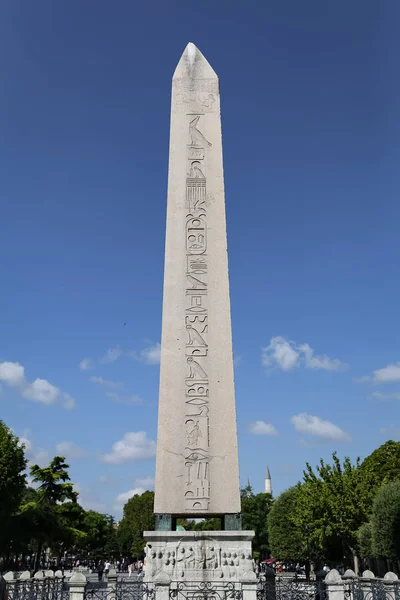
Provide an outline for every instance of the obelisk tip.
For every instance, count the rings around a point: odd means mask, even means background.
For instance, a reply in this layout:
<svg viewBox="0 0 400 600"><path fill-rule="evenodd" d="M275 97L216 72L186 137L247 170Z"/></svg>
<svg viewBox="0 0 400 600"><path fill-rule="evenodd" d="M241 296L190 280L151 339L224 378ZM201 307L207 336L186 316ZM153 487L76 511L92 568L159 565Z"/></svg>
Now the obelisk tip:
<svg viewBox="0 0 400 600"><path fill-rule="evenodd" d="M201 52L194 43L189 42L186 47L176 68L172 79L182 78L195 79L202 79L204 78L209 79L213 78L218 79L217 75Z"/></svg>

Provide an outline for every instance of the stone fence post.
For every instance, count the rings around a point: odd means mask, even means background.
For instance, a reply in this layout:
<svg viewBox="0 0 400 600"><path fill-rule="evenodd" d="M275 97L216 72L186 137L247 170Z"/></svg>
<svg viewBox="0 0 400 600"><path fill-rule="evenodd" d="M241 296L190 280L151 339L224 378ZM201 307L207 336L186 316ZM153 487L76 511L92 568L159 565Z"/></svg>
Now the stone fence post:
<svg viewBox="0 0 400 600"><path fill-rule="evenodd" d="M169 597L171 581L170 577L166 573L162 572L156 575L154 583L155 596L155 600L169 600ZM147 585L150 586L149 582ZM147 563L146 566L147 568Z"/></svg>
<svg viewBox="0 0 400 600"><path fill-rule="evenodd" d="M328 572L325 578L324 582L326 586L327 598L329 600L344 600L344 596L345 586L341 576L337 570L333 569Z"/></svg>
<svg viewBox="0 0 400 600"><path fill-rule="evenodd" d="M114 568L110 568L107 578L107 596L108 600L115 600L116 596L117 582L117 573L115 569Z"/></svg>
<svg viewBox="0 0 400 600"><path fill-rule="evenodd" d="M76 572L70 577L68 584L70 593L69 600L84 600L84 594L87 581L86 577L82 573Z"/></svg>
<svg viewBox="0 0 400 600"><path fill-rule="evenodd" d="M373 572L369 570L365 570L362 574L362 576L360 580L359 580L362 587L362 591L364 599L365 598L373 598L373 581L375 580L375 576Z"/></svg>
<svg viewBox="0 0 400 600"><path fill-rule="evenodd" d="M394 584L397 582L398 584L398 577L395 573L391 572L387 572L384 577L383 582L385 586L385 596L387 600L395 600L398 596L399 586Z"/></svg>

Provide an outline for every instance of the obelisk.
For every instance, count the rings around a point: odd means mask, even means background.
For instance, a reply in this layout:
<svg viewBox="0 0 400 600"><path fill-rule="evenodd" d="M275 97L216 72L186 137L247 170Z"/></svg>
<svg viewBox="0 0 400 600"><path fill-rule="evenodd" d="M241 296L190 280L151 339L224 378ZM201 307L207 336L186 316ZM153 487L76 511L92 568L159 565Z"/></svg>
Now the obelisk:
<svg viewBox="0 0 400 600"><path fill-rule="evenodd" d="M240 512L239 476L228 269L219 85L217 74L194 44L189 42L176 68L172 82L169 166L160 379L155 494L155 513L159 520L166 519L165 526L158 524L159 529L168 528L168 517L185 516L200 517L233 515Z"/></svg>
<svg viewBox="0 0 400 600"><path fill-rule="evenodd" d="M204 590L220 598L238 598L242 591L244 600L256 600L257 581L252 564L252 542L254 531L241 531L237 440L229 291L219 90L218 77L200 51L192 44L188 44L173 75L164 285L155 496L155 531L145 531L146 547L145 582L155 588L155 600L166 600L179 597L183 599L203 597ZM178 516L187 518L221 516L222 529L217 531L176 531L175 522Z"/></svg>

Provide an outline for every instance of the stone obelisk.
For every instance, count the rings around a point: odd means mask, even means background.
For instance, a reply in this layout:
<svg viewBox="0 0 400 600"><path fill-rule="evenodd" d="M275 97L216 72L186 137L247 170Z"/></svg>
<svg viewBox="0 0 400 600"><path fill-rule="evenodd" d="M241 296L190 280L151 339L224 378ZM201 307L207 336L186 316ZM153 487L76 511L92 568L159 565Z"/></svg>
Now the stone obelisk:
<svg viewBox="0 0 400 600"><path fill-rule="evenodd" d="M194 597L196 586L217 582L224 587L224 598L228 586L234 585L247 592L246 600L256 600L256 578L253 572L251 542L255 532L241 531L239 477L230 310L219 90L218 77L202 54L193 44L188 44L173 75L163 310L155 496L156 531L143 532L147 542L145 577L147 583L156 586L156 600L168 600L168 590L187 590L187 598ZM187 518L221 516L223 529L216 531L176 531L174 520L179 516Z"/></svg>
<svg viewBox="0 0 400 600"><path fill-rule="evenodd" d="M240 498L229 291L220 105L218 76L194 44L189 42L176 68L172 82L172 96L163 309L155 496L155 514L205 516L233 514L240 512Z"/></svg>

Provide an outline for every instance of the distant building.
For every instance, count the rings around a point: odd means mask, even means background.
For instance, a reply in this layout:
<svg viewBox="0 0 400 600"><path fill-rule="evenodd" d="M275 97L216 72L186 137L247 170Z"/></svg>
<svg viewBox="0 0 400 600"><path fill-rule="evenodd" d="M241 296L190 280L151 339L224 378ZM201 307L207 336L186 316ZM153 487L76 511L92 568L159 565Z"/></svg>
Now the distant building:
<svg viewBox="0 0 400 600"><path fill-rule="evenodd" d="M265 493L271 494L272 496L272 484L270 472L268 465L266 466L265 481Z"/></svg>

